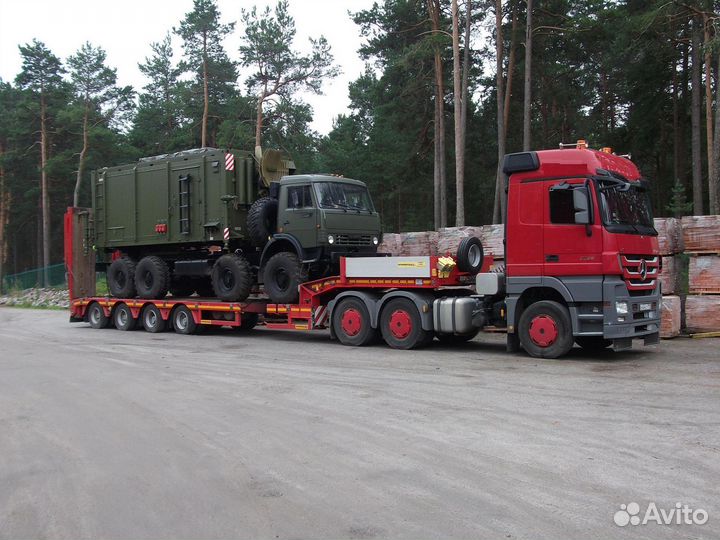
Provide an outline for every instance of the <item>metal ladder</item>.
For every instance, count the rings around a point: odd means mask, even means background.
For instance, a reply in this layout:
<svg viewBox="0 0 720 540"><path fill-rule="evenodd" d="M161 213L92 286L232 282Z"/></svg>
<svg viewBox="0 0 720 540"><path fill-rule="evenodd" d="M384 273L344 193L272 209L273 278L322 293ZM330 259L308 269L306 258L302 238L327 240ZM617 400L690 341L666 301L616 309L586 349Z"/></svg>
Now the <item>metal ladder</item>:
<svg viewBox="0 0 720 540"><path fill-rule="evenodd" d="M179 177L179 188L178 192L179 198L179 230L182 235L190 235L190 193L191 175L183 175Z"/></svg>

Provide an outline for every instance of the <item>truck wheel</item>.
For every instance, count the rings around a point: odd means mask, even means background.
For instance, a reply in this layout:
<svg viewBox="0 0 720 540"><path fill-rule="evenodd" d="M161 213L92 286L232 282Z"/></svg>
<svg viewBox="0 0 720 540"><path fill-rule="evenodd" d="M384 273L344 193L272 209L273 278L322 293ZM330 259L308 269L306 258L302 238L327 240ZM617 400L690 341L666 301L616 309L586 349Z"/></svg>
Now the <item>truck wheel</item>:
<svg viewBox="0 0 720 540"><path fill-rule="evenodd" d="M457 255L457 263L459 271L475 274L479 273L482 268L484 259L484 253L481 241L476 237L463 238L459 245Z"/></svg>
<svg viewBox="0 0 720 540"><path fill-rule="evenodd" d="M371 327L371 320L370 315L364 302L356 298L347 298L340 301L333 311L333 319L332 321L334 334L343 345L354 346L364 346L372 343L377 340L377 330Z"/></svg>
<svg viewBox="0 0 720 540"><path fill-rule="evenodd" d="M307 281L308 277L307 271L303 266L296 254L289 252L281 252L272 256L268 261L264 270L264 285L265 291L273 303L284 304L296 303L299 298L299 293L298 288L301 283Z"/></svg>
<svg viewBox="0 0 720 540"><path fill-rule="evenodd" d="M437 337L440 343L449 345L465 343L471 340L479 334L481 328L478 328L466 334L437 334Z"/></svg>
<svg viewBox="0 0 720 540"><path fill-rule="evenodd" d="M232 327L238 331L247 331L251 330L258 324L259 320L259 314L257 313L247 312L249 313L242 313L241 318L241 325Z"/></svg>
<svg viewBox="0 0 720 540"><path fill-rule="evenodd" d="M127 331L135 329L137 324L137 320L132 315L131 309L124 303L121 303L115 307L112 313L114 325L118 330Z"/></svg>
<svg viewBox="0 0 720 540"><path fill-rule="evenodd" d="M527 307L520 317L519 325L519 336L521 344L529 355L539 358L557 358L565 355L571 350L573 343L572 327L569 313L566 307L555 301L539 301Z"/></svg>
<svg viewBox="0 0 720 540"><path fill-rule="evenodd" d="M171 279L171 283L169 289L170 294L174 297L187 297L191 296L195 289L195 284L192 279L185 277L179 278Z"/></svg>
<svg viewBox="0 0 720 540"><path fill-rule="evenodd" d="M135 279L135 262L127 257L122 257L112 262L107 271L107 282L109 291L112 296L119 298L133 298L136 296Z"/></svg>
<svg viewBox="0 0 720 540"><path fill-rule="evenodd" d="M170 282L170 278L169 269L167 263L159 257L155 256L147 256L140 260L135 271L135 283L138 296L144 299L159 299L164 298L167 294Z"/></svg>
<svg viewBox="0 0 720 540"><path fill-rule="evenodd" d="M605 339L601 336L579 336L575 338L575 342L582 348L591 351L600 351L606 349L612 345L612 341Z"/></svg>
<svg viewBox="0 0 720 540"><path fill-rule="evenodd" d="M277 219L278 201L270 197L263 197L253 203L248 213L247 222L247 226L250 239L253 244L257 246L264 246L269 238L276 232L277 224Z"/></svg>
<svg viewBox="0 0 720 540"><path fill-rule="evenodd" d="M87 311L87 320L90 325L93 329L101 329L105 328L109 325L110 321L109 317L106 316L103 307L98 304L97 302L93 302L89 307Z"/></svg>
<svg viewBox="0 0 720 540"><path fill-rule="evenodd" d="M197 326L192 313L186 306L180 304L172 313L172 323L175 333L187 335L195 333Z"/></svg>
<svg viewBox="0 0 720 540"><path fill-rule="evenodd" d="M168 323L162 318L161 310L154 305L150 304L144 308L141 314L141 318L142 324L145 330L152 333L157 333L165 331Z"/></svg>
<svg viewBox="0 0 720 540"><path fill-rule="evenodd" d="M380 324L383 338L390 347L397 349L411 349L428 344L432 338L432 333L422 329L422 322L420 314L415 303L406 298L393 298L383 308L380 320Z"/></svg>
<svg viewBox="0 0 720 540"><path fill-rule="evenodd" d="M252 283L252 275L251 268L247 260L243 256L227 254L220 257L213 266L211 279L215 295L220 299L224 301L241 301L246 299L250 294Z"/></svg>

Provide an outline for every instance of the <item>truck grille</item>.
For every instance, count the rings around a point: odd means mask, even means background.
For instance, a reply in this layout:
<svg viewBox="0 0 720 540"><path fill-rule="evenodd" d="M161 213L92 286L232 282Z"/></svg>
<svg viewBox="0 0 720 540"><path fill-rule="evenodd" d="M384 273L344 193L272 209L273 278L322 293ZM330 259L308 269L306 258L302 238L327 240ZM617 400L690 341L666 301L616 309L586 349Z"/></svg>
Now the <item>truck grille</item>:
<svg viewBox="0 0 720 540"><path fill-rule="evenodd" d="M637 291L647 291L654 290L657 286L660 269L660 260L659 256L631 255L620 255L623 277L630 292Z"/></svg>
<svg viewBox="0 0 720 540"><path fill-rule="evenodd" d="M372 244L372 235L359 235L337 234L336 237L336 245L353 246L363 246Z"/></svg>

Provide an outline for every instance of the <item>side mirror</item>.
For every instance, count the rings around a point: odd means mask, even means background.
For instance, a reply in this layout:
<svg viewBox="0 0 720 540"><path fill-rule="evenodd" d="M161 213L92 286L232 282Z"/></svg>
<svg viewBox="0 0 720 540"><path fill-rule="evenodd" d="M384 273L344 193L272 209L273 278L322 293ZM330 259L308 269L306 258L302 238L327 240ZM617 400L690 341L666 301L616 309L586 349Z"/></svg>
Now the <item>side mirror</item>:
<svg viewBox="0 0 720 540"><path fill-rule="evenodd" d="M586 187L580 187L573 189L573 199L575 214L575 224L582 224L586 225L590 224L590 200L588 191Z"/></svg>

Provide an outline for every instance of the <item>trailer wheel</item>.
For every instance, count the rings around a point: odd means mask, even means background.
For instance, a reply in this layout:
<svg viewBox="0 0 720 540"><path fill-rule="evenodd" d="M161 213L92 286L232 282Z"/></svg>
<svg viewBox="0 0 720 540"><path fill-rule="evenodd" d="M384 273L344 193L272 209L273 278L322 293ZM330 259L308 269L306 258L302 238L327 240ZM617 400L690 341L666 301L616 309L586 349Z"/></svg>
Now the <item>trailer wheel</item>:
<svg viewBox="0 0 720 540"><path fill-rule="evenodd" d="M183 305L179 305L172 313L172 322L175 333L187 335L195 333L198 327L189 308Z"/></svg>
<svg viewBox="0 0 720 540"><path fill-rule="evenodd" d="M145 299L159 299L164 298L167 294L170 282L170 278L169 269L167 263L159 257L155 256L147 256L140 260L135 271L135 283L137 292L139 297Z"/></svg>
<svg viewBox="0 0 720 540"><path fill-rule="evenodd" d="M557 358L565 355L571 350L573 343L572 327L569 313L566 307L556 301L539 301L527 307L522 313L519 323L519 336L521 344L529 355L539 358Z"/></svg>
<svg viewBox="0 0 720 540"><path fill-rule="evenodd" d="M377 340L377 330L371 327L371 322L370 315L364 302L356 298L347 298L340 301L333 311L333 319L332 321L334 334L343 345L354 346L364 346L372 343Z"/></svg>
<svg viewBox="0 0 720 540"><path fill-rule="evenodd" d="M605 339L601 336L579 336L575 338L575 342L582 348L591 351L601 351L611 346L613 341Z"/></svg>
<svg viewBox="0 0 720 540"><path fill-rule="evenodd" d="M422 322L420 314L415 303L406 298L395 298L388 301L381 312L380 324L383 338L390 347L397 349L411 349L429 344L432 338L432 333L422 329Z"/></svg>
<svg viewBox="0 0 720 540"><path fill-rule="evenodd" d="M191 278L183 277L171 279L171 283L169 289L170 294L174 297L187 297L192 295L195 289L195 284Z"/></svg>
<svg viewBox="0 0 720 540"><path fill-rule="evenodd" d="M274 303L283 304L297 303L299 296L298 286L302 283L308 280L308 276L307 271L296 254L289 252L279 252L271 257L266 264L264 271L264 287L267 294Z"/></svg>
<svg viewBox="0 0 720 540"><path fill-rule="evenodd" d="M457 263L459 271L475 274L479 273L482 268L484 259L484 253L481 241L476 237L463 238L459 245L457 255Z"/></svg>
<svg viewBox="0 0 720 540"><path fill-rule="evenodd" d="M141 317L142 324L145 330L152 333L157 333L165 331L168 323L162 317L161 310L154 305L149 304L142 310Z"/></svg>
<svg viewBox="0 0 720 540"><path fill-rule="evenodd" d="M247 331L251 330L258 324L259 320L259 313L254 313L249 312L247 313L242 313L241 318L241 324L232 328L238 331Z"/></svg>
<svg viewBox="0 0 720 540"><path fill-rule="evenodd" d="M103 307L98 304L97 302L93 302L89 307L87 311L87 320L90 325L92 329L102 329L108 327L110 322L110 318L106 316Z"/></svg>
<svg viewBox="0 0 720 540"><path fill-rule="evenodd" d="M469 341L476 337L480 331L480 327L470 332L465 334L456 334L440 333L436 334L437 337L440 343L445 344L451 345L464 343Z"/></svg>
<svg viewBox="0 0 720 540"><path fill-rule="evenodd" d="M131 309L124 303L119 303L114 309L112 313L114 325L118 330L127 331L135 329L138 321L132 315Z"/></svg>
<svg viewBox="0 0 720 540"><path fill-rule="evenodd" d="M215 263L212 269L212 283L214 292L217 297L224 301L241 301L246 299L250 294L252 283L252 274L250 265L244 257L239 255L232 255L228 254L220 257Z"/></svg>
<svg viewBox="0 0 720 540"><path fill-rule="evenodd" d="M264 246L267 242L269 237L273 235L276 231L277 225L278 200L270 197L263 197L253 203L248 213L247 222L247 227L249 236L252 243L257 246Z"/></svg>
<svg viewBox="0 0 720 540"><path fill-rule="evenodd" d="M108 288L111 295L118 298L134 298L136 295L135 280L135 262L131 259L127 257L122 257L112 262L106 272Z"/></svg>

